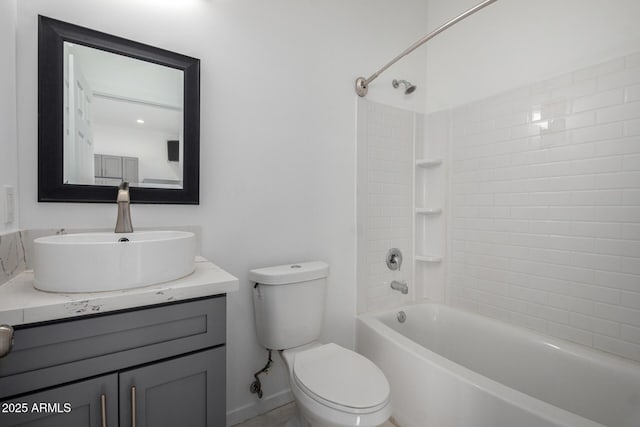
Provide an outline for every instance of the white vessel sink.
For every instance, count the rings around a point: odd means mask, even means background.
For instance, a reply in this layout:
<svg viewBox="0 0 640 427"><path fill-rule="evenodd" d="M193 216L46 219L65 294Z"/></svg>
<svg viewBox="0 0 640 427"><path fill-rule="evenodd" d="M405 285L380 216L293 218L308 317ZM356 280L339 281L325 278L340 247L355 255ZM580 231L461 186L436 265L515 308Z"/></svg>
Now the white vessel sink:
<svg viewBox="0 0 640 427"><path fill-rule="evenodd" d="M179 231L144 231L129 233L91 233L59 235L38 238L34 240L34 266L35 288L43 291L72 293L83 292L95 292L128 289L174 280L192 273L195 267L196 244L194 233Z"/></svg>

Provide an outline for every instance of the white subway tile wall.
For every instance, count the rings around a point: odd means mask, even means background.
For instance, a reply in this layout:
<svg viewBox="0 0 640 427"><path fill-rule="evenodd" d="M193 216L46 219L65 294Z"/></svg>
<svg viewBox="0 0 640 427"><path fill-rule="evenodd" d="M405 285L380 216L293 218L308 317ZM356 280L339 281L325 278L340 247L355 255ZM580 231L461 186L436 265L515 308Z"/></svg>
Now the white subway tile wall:
<svg viewBox="0 0 640 427"><path fill-rule="evenodd" d="M401 305L410 300L412 295L413 231L412 217L413 207L413 148L415 113L361 99L358 102L358 306L358 312L362 312ZM385 260L387 250L394 247L399 248L403 252L404 260L400 271L392 271L387 268ZM410 293L405 295L390 289L391 280L406 280L409 284Z"/></svg>
<svg viewBox="0 0 640 427"><path fill-rule="evenodd" d="M447 286L448 301L454 305L640 362L640 56L636 53L456 108L451 113L451 170L450 259Z"/></svg>

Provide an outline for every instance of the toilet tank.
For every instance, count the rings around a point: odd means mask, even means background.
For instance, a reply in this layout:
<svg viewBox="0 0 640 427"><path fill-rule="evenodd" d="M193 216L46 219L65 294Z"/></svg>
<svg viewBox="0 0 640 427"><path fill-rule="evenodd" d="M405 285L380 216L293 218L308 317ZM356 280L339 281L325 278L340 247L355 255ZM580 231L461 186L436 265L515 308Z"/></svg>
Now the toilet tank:
<svg viewBox="0 0 640 427"><path fill-rule="evenodd" d="M251 270L248 275L253 287L253 298L257 336L260 344L268 349L279 350L297 347L318 339L322 328L324 308L326 281L329 271L329 265L321 261L309 262L276 266Z"/></svg>

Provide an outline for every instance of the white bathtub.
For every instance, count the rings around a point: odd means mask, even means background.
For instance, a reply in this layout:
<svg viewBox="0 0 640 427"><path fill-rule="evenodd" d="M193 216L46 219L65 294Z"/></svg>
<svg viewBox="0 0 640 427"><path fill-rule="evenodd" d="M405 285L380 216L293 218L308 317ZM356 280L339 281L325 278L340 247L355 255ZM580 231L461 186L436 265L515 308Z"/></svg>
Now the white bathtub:
<svg viewBox="0 0 640 427"><path fill-rule="evenodd" d="M640 364L563 341L550 338L477 315L438 304L418 304L379 314L361 315L357 322L357 350L380 366L391 384L393 416L401 427L545 427L549 426L596 427L640 427ZM406 313L406 322L400 323L396 318L400 309Z"/></svg>

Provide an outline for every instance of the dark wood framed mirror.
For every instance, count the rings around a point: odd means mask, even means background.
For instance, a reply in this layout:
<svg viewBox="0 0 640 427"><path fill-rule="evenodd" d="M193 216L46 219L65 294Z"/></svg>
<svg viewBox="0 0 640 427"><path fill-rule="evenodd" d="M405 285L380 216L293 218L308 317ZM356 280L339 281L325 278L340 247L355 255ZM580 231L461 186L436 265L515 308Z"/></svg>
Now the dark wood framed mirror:
<svg viewBox="0 0 640 427"><path fill-rule="evenodd" d="M38 202L115 202L118 184L123 181L129 182L131 203L199 204L200 64L198 59L39 15L38 54Z"/></svg>

